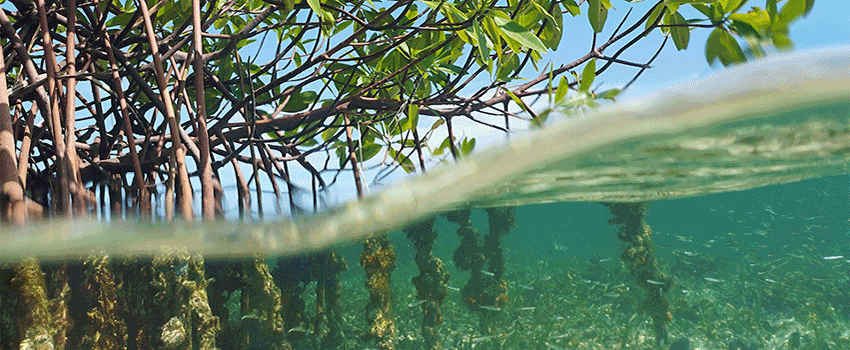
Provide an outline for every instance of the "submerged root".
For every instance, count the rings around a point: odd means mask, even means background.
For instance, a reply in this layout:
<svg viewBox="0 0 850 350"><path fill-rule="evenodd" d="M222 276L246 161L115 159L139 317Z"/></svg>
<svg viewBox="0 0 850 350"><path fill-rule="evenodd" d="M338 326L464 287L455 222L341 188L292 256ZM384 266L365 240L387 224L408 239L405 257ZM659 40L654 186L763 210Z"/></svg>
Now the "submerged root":
<svg viewBox="0 0 850 350"><path fill-rule="evenodd" d="M656 342L661 345L668 340L667 325L672 319L670 311L670 303L666 296L672 284L672 278L661 271L657 263L652 238L652 230L645 221L648 208L647 203L604 203L613 215L609 223L620 226L616 237L629 244L620 256L629 271L637 280L637 284L647 291L646 297L641 308L648 313L653 321L653 326L656 336Z"/></svg>
<svg viewBox="0 0 850 350"><path fill-rule="evenodd" d="M441 349L437 329L442 322L440 307L447 294L447 283L449 279L449 275L442 261L432 255L432 249L438 233L432 229L436 218L432 217L406 228L407 236L414 244L416 251L415 260L421 274L411 279L417 291L417 298L422 301L423 319L421 329L426 348L431 349Z"/></svg>
<svg viewBox="0 0 850 350"><path fill-rule="evenodd" d="M375 343L380 350L390 350L395 348L394 342L395 326L391 311L390 286L390 274L395 267L396 255L386 235L380 234L365 238L363 251L360 262L366 273L366 286L369 292L370 300L365 311L369 325L368 332L364 336L365 341Z"/></svg>

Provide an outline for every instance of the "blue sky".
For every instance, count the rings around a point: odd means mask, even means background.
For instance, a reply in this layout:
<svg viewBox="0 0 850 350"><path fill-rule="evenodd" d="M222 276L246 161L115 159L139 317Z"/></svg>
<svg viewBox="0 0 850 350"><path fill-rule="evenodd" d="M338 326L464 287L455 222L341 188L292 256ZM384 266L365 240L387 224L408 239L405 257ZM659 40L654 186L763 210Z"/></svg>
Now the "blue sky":
<svg viewBox="0 0 850 350"><path fill-rule="evenodd" d="M677 52L671 43L652 65L656 68L646 71L631 90L626 92L624 98L640 96L674 84L710 74L723 69L722 65L717 64L713 67L709 66L704 56L704 44L710 31L695 29L691 34L691 44L687 50ZM850 2L843 0L816 0L812 12L805 18L797 20L791 27L791 37L795 45L795 51L850 44ZM750 0L747 6L764 6L765 0ZM652 48L642 48L644 56L650 56L653 52ZM616 0L611 3L619 3L625 10L628 4ZM639 5L651 5L651 1L645 1Z"/></svg>
<svg viewBox="0 0 850 350"><path fill-rule="evenodd" d="M725 68L717 62L713 66L708 64L705 57L705 43L711 29L697 28L691 32L690 44L687 50L677 51L672 42L668 42L663 51L653 63L653 68L645 71L637 81L619 99L638 99L664 88L721 71ZM790 34L797 51L850 44L850 2L843 0L816 0L813 10L807 17L798 20L792 24ZM582 6L582 15L575 18L565 15L565 34L558 51L545 54L541 63L541 67L551 60L555 65L566 64L587 53L591 45L592 32L585 13L586 7ZM610 12L605 28L599 37L606 39L630 8L635 7L626 25L641 17L655 2L647 1L631 4L621 0L611 0L614 7ZM477 150L502 143L505 138L502 134L473 123L467 123L458 128L460 137L473 136L479 140ZM654 54L664 37L656 30L647 39L627 50L621 58L638 62L645 61ZM631 79L638 68L615 66L596 79L594 84L603 83L602 90L622 86ZM329 196L331 202L339 203L354 199L355 192L352 183L350 172L342 175ZM371 187L369 191L374 192L405 177L405 173L399 170L379 185ZM754 6L764 7L764 0L750 0L746 8ZM697 18L699 13L683 13L686 18ZM529 70L524 77L535 77L537 73ZM618 49L618 44L604 53L611 54ZM434 140L442 140L445 135L435 135ZM373 178L366 174L367 183ZM488 83L483 81L478 84Z"/></svg>

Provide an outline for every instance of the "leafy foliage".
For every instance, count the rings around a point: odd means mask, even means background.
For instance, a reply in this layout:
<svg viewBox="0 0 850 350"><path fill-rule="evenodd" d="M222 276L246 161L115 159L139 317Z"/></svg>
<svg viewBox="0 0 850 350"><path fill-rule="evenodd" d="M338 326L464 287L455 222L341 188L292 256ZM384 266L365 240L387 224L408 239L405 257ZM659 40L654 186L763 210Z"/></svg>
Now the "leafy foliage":
<svg viewBox="0 0 850 350"><path fill-rule="evenodd" d="M628 16L615 26L609 19L609 10L640 1L574 0L441 1L239 0L228 2L202 2L200 8L193 8L192 1L121 1L81 3L71 10L62 0L46 10L50 43L44 43L37 10L30 2L14 0L4 5L2 46L7 64L5 74L11 85L35 85L37 74L54 74L42 67L55 66L58 89L9 95L16 135L23 135L30 107L44 120L51 121L50 101L76 97L77 114L91 113L70 125L61 124L58 135L36 122L32 148L20 151L34 156L19 157L32 186L50 183L51 176L80 184L143 177L147 188L155 190L156 183L170 183L174 167L185 167L167 147L178 138L168 128L169 106L183 133L177 146L186 148L200 170L207 155L216 178L231 164L249 164L253 172L247 181L236 168L232 173L246 189L254 178L264 174L273 182L286 182L291 206L296 206L294 192L308 187L289 174L298 167L319 183L312 195L332 184L342 170L376 171L375 182L397 169L413 173L446 159L463 157L473 151L477 140L454 129L465 123L480 123L507 132L513 119L542 127L550 113L594 106L601 99L614 99L624 86L600 91L592 85L613 63L636 67L635 79L652 63L628 61L628 50L656 31L670 37L679 51L692 46L691 30L711 31L704 48L707 61L729 65L760 57L770 48L790 49L789 25L812 10L813 0L765 0L763 9L746 0L659 0L638 19ZM589 53L563 65L543 61L542 54L573 44L568 29L590 24L595 45ZM60 153L55 138L63 135L74 144L81 162L78 179L61 171L51 156ZM75 50L78 85L70 86L64 75L69 65L60 57ZM73 50L65 44L69 14L76 20ZM195 18L201 22L200 56L192 50ZM534 100L547 95L553 108L536 114ZM41 54L49 44L56 50L56 60ZM198 96L204 96L205 114L199 116ZM136 160L126 157L129 147L140 153ZM85 190L71 196L85 203ZM158 50L154 52L148 31L154 34ZM243 190L238 196L247 203L250 194ZM162 89L168 89L172 99L163 98ZM121 122L127 114L130 130Z"/></svg>

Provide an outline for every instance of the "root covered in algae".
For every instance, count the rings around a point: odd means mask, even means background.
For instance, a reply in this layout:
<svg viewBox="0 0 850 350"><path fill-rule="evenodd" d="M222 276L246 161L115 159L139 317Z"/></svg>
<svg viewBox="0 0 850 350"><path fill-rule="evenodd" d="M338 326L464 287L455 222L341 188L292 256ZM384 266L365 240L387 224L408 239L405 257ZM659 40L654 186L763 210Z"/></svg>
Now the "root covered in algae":
<svg viewBox="0 0 850 350"><path fill-rule="evenodd" d="M48 300L47 287L45 280L45 275L38 261L32 257L24 260L14 268L14 277L11 282L16 292L16 304L14 320L17 336L15 342L21 350L50 349L65 349L65 331L69 324L67 316L67 303L60 299Z"/></svg>
<svg viewBox="0 0 850 350"><path fill-rule="evenodd" d="M251 331L247 333L249 342L252 341L251 337L259 337L263 339L253 339L253 348L261 344L263 349L286 349L291 348L286 340L286 331L282 315L283 303L281 291L275 284L265 259L261 256L256 255L251 259L247 260L243 265L246 278L246 286L242 291L241 296L242 320L250 323L246 328Z"/></svg>
<svg viewBox="0 0 850 350"><path fill-rule="evenodd" d="M395 348L394 342L395 326L391 311L390 286L390 279L391 273L395 266L396 257L393 248L385 234L377 234L364 239L364 250L360 258L360 262L366 273L366 284L370 297L366 310L366 316L369 328L363 339L368 342L374 342L379 350L390 350Z"/></svg>
<svg viewBox="0 0 850 350"><path fill-rule="evenodd" d="M81 287L84 294L82 305L85 309L78 317L89 322L90 326L83 330L82 338L80 344L80 349L93 349L112 350L127 349L127 327L122 318L122 311L118 296L118 291L109 256L105 255L88 257L83 263L83 279Z"/></svg>
<svg viewBox="0 0 850 350"><path fill-rule="evenodd" d="M345 336L342 330L342 324L343 320L340 289L340 273L347 269L347 265L343 259L331 249L316 256L318 270L316 294L316 300L317 314L314 328L318 333L323 319L326 323L328 328L327 334L316 347L320 349L335 349L341 346Z"/></svg>
<svg viewBox="0 0 850 350"><path fill-rule="evenodd" d="M152 325L156 325L156 330L148 334L150 344L167 349L186 349L211 350L216 349L216 335L220 329L219 318L213 315L207 298L207 286L209 282L205 276L204 262L202 256L189 254L185 248L171 250L156 256L151 263L152 279L149 288L153 295L150 301L148 321Z"/></svg>
<svg viewBox="0 0 850 350"><path fill-rule="evenodd" d="M290 349L291 345L286 338L286 331L283 314L284 310L284 298L271 273L264 257L259 254L246 259L210 261L207 265L211 272L213 279L209 286L209 290L212 312L223 321L222 334L219 338L219 346L224 349Z"/></svg>
<svg viewBox="0 0 850 350"><path fill-rule="evenodd" d="M653 328L656 334L656 342L660 345L666 343L668 338L667 325L672 319L670 311L670 303L666 296L672 285L672 278L661 271L656 260L654 245L652 241L652 231L645 219L649 205L645 203L602 203L608 207L612 215L609 224L620 226L616 237L628 244L620 257L628 270L636 279L638 285L647 291L647 295L641 308L648 313L653 321Z"/></svg>
<svg viewBox="0 0 850 350"><path fill-rule="evenodd" d="M422 334L427 349L441 349L437 329L442 322L442 317L440 311L440 307L447 294L447 283L449 279L449 275L443 262L431 254L438 233L432 229L436 217L432 217L412 225L404 229L408 237L414 244L416 250L415 261L421 273L411 279L417 291L417 298L423 301L421 307L423 311Z"/></svg>
<svg viewBox="0 0 850 350"><path fill-rule="evenodd" d="M460 226L457 233L461 238L461 243L454 255L454 261L459 269L471 271L470 279L461 291L463 301L471 311L480 312L480 326L482 334L494 334L501 313L508 302L507 291L507 284L504 278L504 259L499 238L508 233L513 225L515 218L515 207L491 208L486 210L490 228L482 243L479 247L479 238L471 223L469 210L460 210L445 214L448 220L456 223ZM485 261L489 267L485 272L484 268Z"/></svg>
<svg viewBox="0 0 850 350"><path fill-rule="evenodd" d="M67 332L73 325L69 315L68 306L71 293L68 285L67 266L65 262L53 265L45 272L39 262L32 257L12 266L5 265L0 270L0 342L0 348L32 350L39 349L63 350L67 348Z"/></svg>

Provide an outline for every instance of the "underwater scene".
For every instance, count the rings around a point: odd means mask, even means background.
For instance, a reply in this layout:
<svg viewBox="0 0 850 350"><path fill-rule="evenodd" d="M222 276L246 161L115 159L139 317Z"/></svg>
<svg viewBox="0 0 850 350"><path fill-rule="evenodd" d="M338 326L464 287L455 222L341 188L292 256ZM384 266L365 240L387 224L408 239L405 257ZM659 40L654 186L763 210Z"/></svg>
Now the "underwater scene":
<svg viewBox="0 0 850 350"><path fill-rule="evenodd" d="M397 231L365 238L307 254L278 257L256 255L240 259L204 258L180 248L149 258L100 255L36 264L34 259L2 268L2 349L16 349L16 339L24 339L19 349L650 349L850 349L850 177L843 175L735 192L642 203L558 203L444 212ZM61 304L67 305L68 314L55 314ZM27 328L26 336L15 332Z"/></svg>
<svg viewBox="0 0 850 350"><path fill-rule="evenodd" d="M477 210L448 213L421 224L433 227L434 241L430 254L421 248L422 227L387 235L395 249L396 267L389 282L390 309L396 330L392 342L397 349L447 348L456 349L850 349L850 181L850 177L838 176L751 190L635 205L630 204L560 203L522 206L514 209ZM378 348L363 339L364 330L374 326L363 307L371 298L362 290L367 276L357 265L341 273L340 288L345 349ZM337 251L350 265L356 265L362 251L361 245L339 247ZM315 298L304 298L309 310L314 310ZM643 225L636 235L631 235L629 225ZM305 330L303 337L312 338L316 334Z"/></svg>

